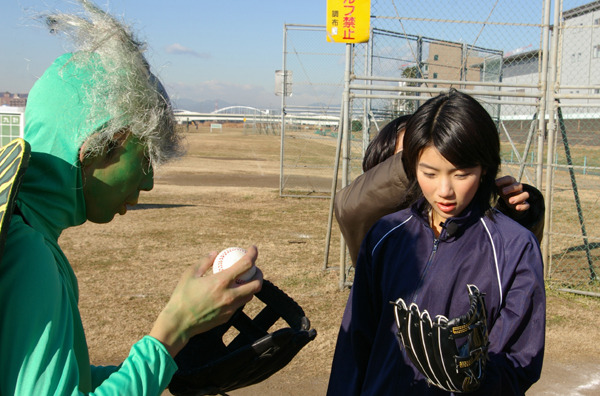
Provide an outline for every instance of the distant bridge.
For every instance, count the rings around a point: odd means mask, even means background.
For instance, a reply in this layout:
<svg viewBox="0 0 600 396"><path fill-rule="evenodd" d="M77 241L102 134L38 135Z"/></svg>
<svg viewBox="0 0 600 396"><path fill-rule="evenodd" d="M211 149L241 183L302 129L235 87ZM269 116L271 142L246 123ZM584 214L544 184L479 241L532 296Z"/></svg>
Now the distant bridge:
<svg viewBox="0 0 600 396"><path fill-rule="evenodd" d="M247 122L274 123L281 122L281 114L274 114L274 112L269 110L262 110L257 108L246 106L231 106L208 113L193 112L185 110L175 110L174 115L176 120L179 124L195 122L214 122L218 123L225 122ZM334 116L319 114L312 112L302 112L298 113L289 113L285 115L286 123L297 124L325 126L337 126L339 122L339 116Z"/></svg>

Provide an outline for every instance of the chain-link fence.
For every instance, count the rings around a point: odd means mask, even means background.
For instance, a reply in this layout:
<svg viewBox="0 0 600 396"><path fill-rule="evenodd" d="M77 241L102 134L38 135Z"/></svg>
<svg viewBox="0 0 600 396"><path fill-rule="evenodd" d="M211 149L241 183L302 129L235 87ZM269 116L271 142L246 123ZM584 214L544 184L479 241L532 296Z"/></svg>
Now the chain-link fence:
<svg viewBox="0 0 600 396"><path fill-rule="evenodd" d="M275 86L282 87L277 93L282 97L280 195L287 196L329 197L332 187L333 166L339 134L338 128L342 98L344 62L344 45L325 42L325 26L293 25L284 25L283 69L278 72L282 82Z"/></svg>
<svg viewBox="0 0 600 396"><path fill-rule="evenodd" d="M557 7L556 30L557 34L553 39L553 47L557 48L552 76L557 81L550 93L553 119L551 120L547 142L551 163L551 172L547 173L545 189L549 210L548 238L545 242L547 249L547 277L552 285L596 292L600 289L598 250L600 243L598 228L599 222L598 206L600 197L600 158L597 154L600 143L600 24L600 1L582 2L565 1L562 9Z"/></svg>
<svg viewBox="0 0 600 396"><path fill-rule="evenodd" d="M425 100L451 87L466 91L481 101L497 122L502 144L502 174L509 174L542 190L546 201L546 230L542 246L545 262L545 275L551 285L598 292L598 219L600 156L595 154L599 146L600 108L600 21L600 2L542 0L523 2L505 0L449 1L424 0L419 2L371 0L371 35L368 43L351 45L350 79L347 87L349 115L348 138L341 142L333 125L327 132L303 128L303 137L310 131L311 139L300 143L307 151L313 134L328 140L333 158L320 169L325 180L323 193L331 192L331 175L337 174L334 160L342 153L341 182L333 185L339 189L360 174L363 154L369 142L386 123L400 115L412 113ZM329 43L330 51L316 55L313 50L292 51L288 47L286 68L294 71L294 89L298 88L297 70L308 76L304 52L317 56L322 66L314 69L334 68L338 78L321 83L317 77L309 83L336 92L330 103L343 96L343 48ZM287 164L303 164L301 174L312 174L309 157L287 157ZM325 41L323 30L313 39L320 43ZM291 66L289 55L298 56L297 65ZM298 140L292 133L284 141ZM343 258L340 270L349 266ZM311 47L311 42L303 37L302 42ZM341 271L342 279L348 272Z"/></svg>

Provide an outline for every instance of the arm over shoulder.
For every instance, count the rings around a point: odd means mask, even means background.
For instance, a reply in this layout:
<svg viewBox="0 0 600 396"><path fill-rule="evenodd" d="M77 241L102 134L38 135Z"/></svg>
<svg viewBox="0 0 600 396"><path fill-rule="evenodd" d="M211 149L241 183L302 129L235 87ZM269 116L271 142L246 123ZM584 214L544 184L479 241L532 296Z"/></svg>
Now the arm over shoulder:
<svg viewBox="0 0 600 396"><path fill-rule="evenodd" d="M349 250L353 265L356 265L360 245L367 232L379 218L404 208L410 204L410 199L407 195L408 182L402 164L402 154L398 153L358 177L350 184L337 193L334 204L336 218Z"/></svg>
<svg viewBox="0 0 600 396"><path fill-rule="evenodd" d="M513 210L507 205L503 199L498 199L497 209L519 223L524 227L530 230L536 237L538 244L542 242L545 220L545 202L542 193L536 188L530 185L523 183L523 190L529 194L529 199L526 200L530 205L529 209L523 212L518 212Z"/></svg>

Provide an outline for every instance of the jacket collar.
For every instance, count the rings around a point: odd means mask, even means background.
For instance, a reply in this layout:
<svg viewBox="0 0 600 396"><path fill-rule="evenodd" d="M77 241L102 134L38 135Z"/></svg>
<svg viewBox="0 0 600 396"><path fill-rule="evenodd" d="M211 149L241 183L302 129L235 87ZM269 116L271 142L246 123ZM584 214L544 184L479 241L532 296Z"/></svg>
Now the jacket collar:
<svg viewBox="0 0 600 396"><path fill-rule="evenodd" d="M447 219L442 226L442 231L440 234L439 239L443 241L450 241L459 238L464 232L468 228L485 215L485 212L488 208L483 209L476 199L473 199L467 208L457 216ZM426 227L431 228L429 218L429 214L431 207L424 197L420 197L411 207L411 211Z"/></svg>

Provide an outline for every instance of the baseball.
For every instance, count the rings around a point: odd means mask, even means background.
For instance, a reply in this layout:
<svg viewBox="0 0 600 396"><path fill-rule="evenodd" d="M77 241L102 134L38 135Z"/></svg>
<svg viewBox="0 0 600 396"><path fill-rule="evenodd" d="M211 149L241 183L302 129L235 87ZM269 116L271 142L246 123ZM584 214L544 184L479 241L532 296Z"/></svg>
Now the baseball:
<svg viewBox="0 0 600 396"><path fill-rule="evenodd" d="M223 270L228 268L237 262L240 258L246 254L246 250L242 248L236 247L231 247L221 251L217 256L214 261L213 266L213 273L217 273ZM242 284L247 282L252 279L256 271L256 267L254 266L241 275L235 280L237 284Z"/></svg>

